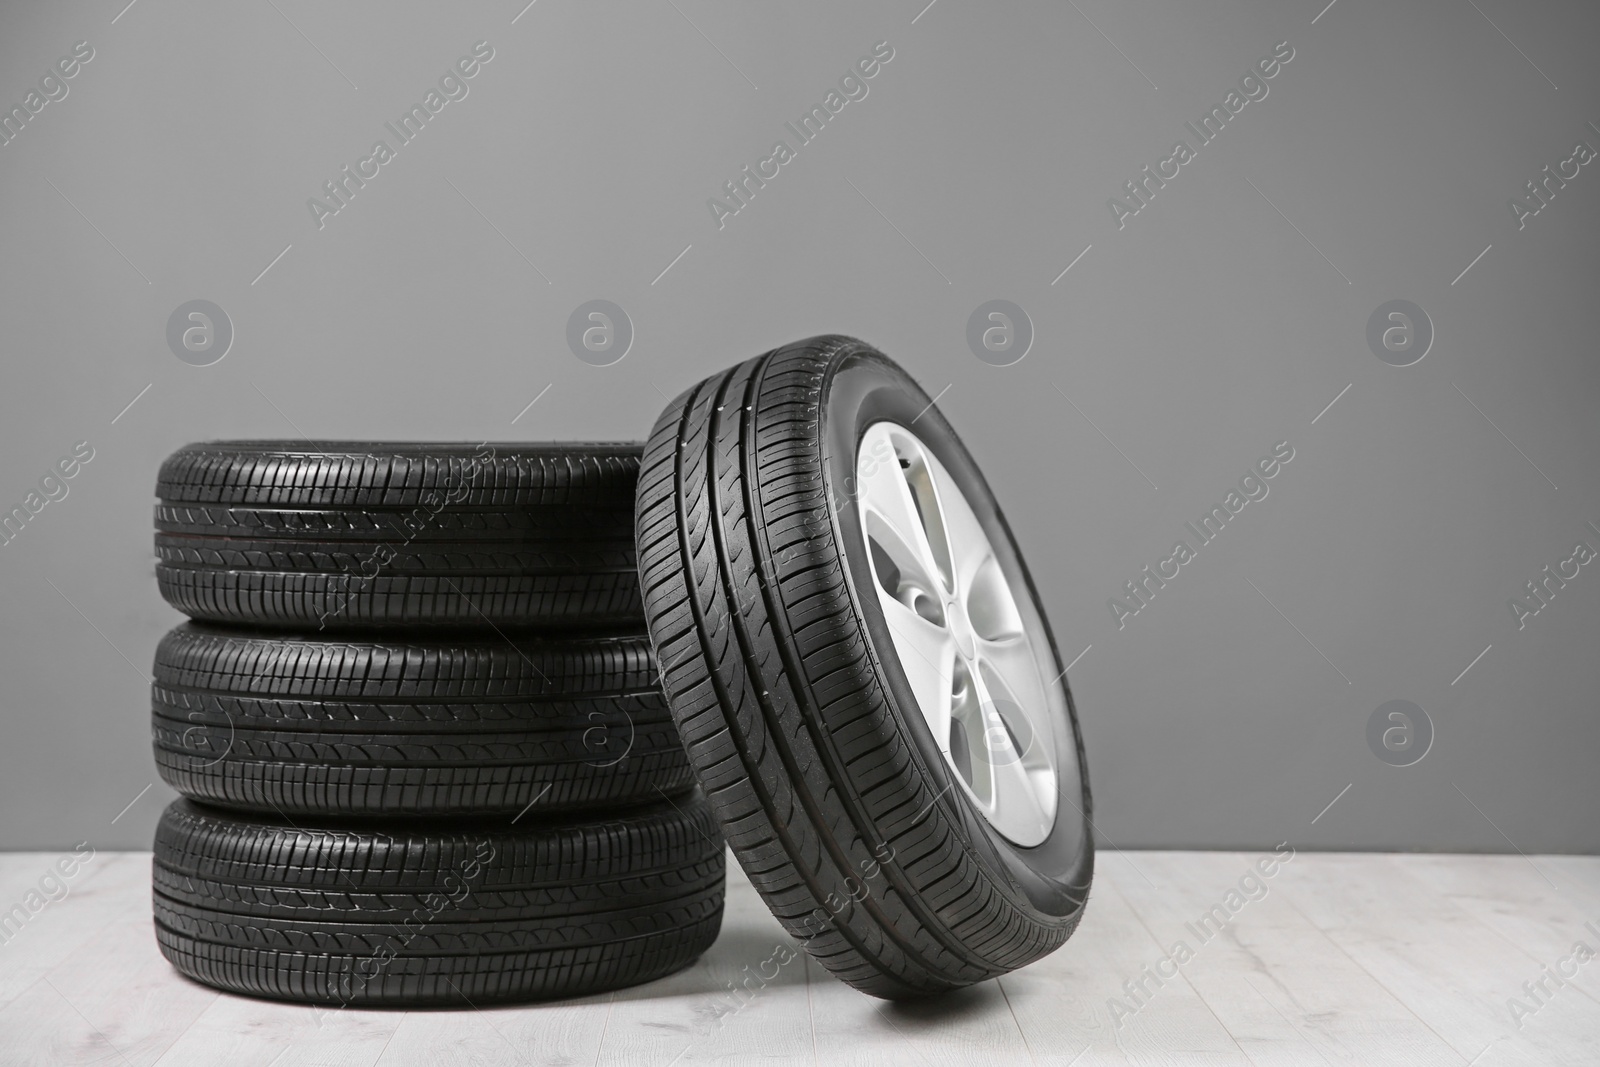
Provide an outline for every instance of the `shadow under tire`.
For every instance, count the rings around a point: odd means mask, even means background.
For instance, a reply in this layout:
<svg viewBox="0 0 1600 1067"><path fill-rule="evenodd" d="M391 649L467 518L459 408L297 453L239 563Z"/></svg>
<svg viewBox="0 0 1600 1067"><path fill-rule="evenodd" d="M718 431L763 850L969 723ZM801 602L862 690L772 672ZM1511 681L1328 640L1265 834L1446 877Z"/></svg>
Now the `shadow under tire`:
<svg viewBox="0 0 1600 1067"><path fill-rule="evenodd" d="M528 814L604 807L657 799L689 789L694 781L660 687L648 641L640 635L539 638L517 633L484 637L416 634L374 639L231 632L189 622L170 631L157 647L152 688L152 734L160 777L184 796L227 808L270 813L336 815Z"/></svg>
<svg viewBox="0 0 1600 1067"><path fill-rule="evenodd" d="M484 444L282 441L237 441L190 444L169 456L158 473L155 542L158 588L169 603L195 620L285 628L348 629L417 625L462 627L639 624L640 608L631 523L640 446L602 443Z"/></svg>
<svg viewBox="0 0 1600 1067"><path fill-rule="evenodd" d="M996 977L1048 954L1067 940L1082 917L1093 869L1089 791L1075 709L1038 599L1007 524L972 459L928 396L886 356L850 337L823 336L786 346L708 378L676 399L660 417L646 447L639 485L638 540L646 616L673 712L695 771L737 859L782 925L830 972L858 989L887 999L934 994ZM869 480L857 452L873 433L898 435L969 502L968 524L991 546L986 581L1009 596L1006 628L975 613L966 639L1022 640L1038 662L1033 742L994 745L1049 764L1053 789L1027 794L1041 812L1037 833L1002 834L966 776L975 773L937 740L912 679L926 676L901 661L878 587L893 568L872 557L857 491ZM994 781L1015 782L1011 768L991 768Z"/></svg>
<svg viewBox="0 0 1600 1067"><path fill-rule="evenodd" d="M643 807L588 819L526 820L519 826L364 827L355 823L297 827L286 820L230 815L180 799L169 806L158 825L154 848L154 920L159 949L180 973L212 987L253 996L341 1006L480 1006L488 1003L581 995L650 981L686 967L711 945L719 931L724 899L724 853L715 822L698 791Z"/></svg>

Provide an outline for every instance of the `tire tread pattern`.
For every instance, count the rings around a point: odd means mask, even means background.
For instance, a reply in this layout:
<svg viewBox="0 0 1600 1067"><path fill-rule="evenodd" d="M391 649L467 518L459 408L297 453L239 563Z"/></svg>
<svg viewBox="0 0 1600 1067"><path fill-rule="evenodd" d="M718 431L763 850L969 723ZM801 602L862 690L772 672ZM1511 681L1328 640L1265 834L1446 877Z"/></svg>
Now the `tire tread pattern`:
<svg viewBox="0 0 1600 1067"><path fill-rule="evenodd" d="M240 818L180 799L163 814L155 840L153 903L158 947L181 973L216 988L258 996L343 1006L461 1006L598 992L652 980L687 966L715 940L723 910L724 866L721 838L701 795L693 792L628 811L585 819L529 820L521 829L452 824L432 829L366 828L359 824L305 828L283 820Z"/></svg>
<svg viewBox="0 0 1600 1067"><path fill-rule="evenodd" d="M165 781L186 796L232 809L326 815L512 813L582 809L634 802L684 790L694 782L660 687L648 641L644 637L600 635L562 639L411 637L401 640L348 640L233 633L187 623L169 632L157 647L152 688L152 730L157 767Z"/></svg>
<svg viewBox="0 0 1600 1067"><path fill-rule="evenodd" d="M194 619L275 627L351 628L425 624L455 626L634 623L641 618L631 521L640 446L631 444L437 445L386 443L249 441L191 444L169 456L158 474L155 541L158 587L168 602Z"/></svg>

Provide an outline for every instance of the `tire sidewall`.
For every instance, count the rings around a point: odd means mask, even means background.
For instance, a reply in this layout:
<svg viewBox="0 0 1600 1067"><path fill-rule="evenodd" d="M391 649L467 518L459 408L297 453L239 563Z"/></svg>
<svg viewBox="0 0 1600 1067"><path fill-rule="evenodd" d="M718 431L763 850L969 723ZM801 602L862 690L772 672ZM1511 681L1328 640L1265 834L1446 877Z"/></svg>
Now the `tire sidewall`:
<svg viewBox="0 0 1600 1067"><path fill-rule="evenodd" d="M865 430L876 422L889 421L907 428L936 456L964 492L992 544L1034 646L1059 672L1061 661L1039 599L1009 527L980 471L952 428L910 377L872 347L846 339L830 339L833 349L820 404L822 472L847 595L868 637L868 655L901 735L909 740L939 809L955 822L962 837L999 886L1014 888L1043 922L1075 921L1085 899L1094 861L1087 770L1074 702L1064 678L1058 690L1055 765L1062 770L1076 768L1078 775L1058 774L1057 818L1049 836L1035 847L1020 847L1002 836L976 808L944 756L927 725L897 655L874 585L856 495L856 457Z"/></svg>

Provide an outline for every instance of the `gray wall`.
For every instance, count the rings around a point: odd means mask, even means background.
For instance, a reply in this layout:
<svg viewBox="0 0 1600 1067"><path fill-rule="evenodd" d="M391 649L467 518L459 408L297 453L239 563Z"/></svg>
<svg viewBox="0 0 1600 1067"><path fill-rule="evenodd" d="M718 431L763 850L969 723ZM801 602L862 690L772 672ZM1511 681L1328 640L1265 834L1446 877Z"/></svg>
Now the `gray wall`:
<svg viewBox="0 0 1600 1067"><path fill-rule="evenodd" d="M79 40L95 53L0 153L0 313L7 348L0 402L0 501L9 508L81 440L95 456L0 554L4 596L0 848L145 847L164 801L148 751L146 674L156 640L179 617L155 593L149 527L156 465L178 444L212 437L639 438L672 393L726 364L811 332L844 331L876 342L925 383L985 466L1038 578L1080 701L1102 833L1118 846L1594 850L1600 844L1597 700L1600 566L1588 564L1522 627L1508 602L1581 541L1600 550L1600 375L1595 366L1600 165L1588 165L1520 228L1508 201L1581 140L1600 149L1599 21L1591 4L1353 0L1209 3L1142 0L987 5L960 0L753 6L719 0L594 4L547 0L429 5L100 0L93 4L8 4L0 21L0 102L12 107ZM425 129L320 228L306 202L376 140L480 39L495 54ZM1275 443L1288 441L1295 458L1122 629L1107 601L1171 547ZM880 40L894 58L720 230L706 201L770 146ZM622 305L637 334L624 360L601 368L575 359L564 338L569 313L594 297ZM978 360L965 338L970 313L997 297L1021 306L1035 335L1025 359L1003 368ZM1368 347L1368 317L1394 298L1421 305L1436 335L1421 362L1393 367ZM168 316L195 298L220 305L236 333L220 363L190 366L168 346ZM1393 699L1420 706L1434 732L1425 759L1395 767L1368 744L1368 719ZM1282 40L1294 55L1209 145L1186 131ZM1121 229L1107 200L1182 137L1196 153Z"/></svg>

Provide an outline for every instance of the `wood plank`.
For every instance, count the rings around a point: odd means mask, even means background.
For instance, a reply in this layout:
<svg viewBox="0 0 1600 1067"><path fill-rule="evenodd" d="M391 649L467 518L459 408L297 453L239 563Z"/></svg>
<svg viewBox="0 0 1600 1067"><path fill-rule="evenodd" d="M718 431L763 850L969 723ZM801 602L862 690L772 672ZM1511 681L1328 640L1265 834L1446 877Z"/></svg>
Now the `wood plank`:
<svg viewBox="0 0 1600 1067"><path fill-rule="evenodd" d="M1137 863L1157 882L1157 889L1113 858L1101 868L1163 945L1181 943L1195 954L1180 969L1257 1067L1312 1063L1460 1065L1461 1056L1361 968L1338 950L1275 889L1276 880L1290 865L1303 864L1315 877L1319 856L1299 852L1286 863L1274 857L1263 867L1254 866L1268 853L1139 853ZM1214 906L1229 908L1229 893L1239 908L1221 928L1201 922Z"/></svg>
<svg viewBox="0 0 1600 1067"><path fill-rule="evenodd" d="M1029 1062L1027 1041L1007 1006L1006 997L997 983L989 982L923 1002L890 1003L866 995L829 976L819 967L813 967L811 988L817 1062L828 1065L916 1064L928 1067L994 1062Z"/></svg>
<svg viewBox="0 0 1600 1067"><path fill-rule="evenodd" d="M1553 866L1519 856L1418 856L1397 856L1390 861L1533 957L1521 971L1508 975L1504 1016L1517 1030L1546 1027L1554 1015L1571 1016L1575 1022L1600 1036L1600 893L1565 876ZM1587 952L1574 950L1581 944Z"/></svg>
<svg viewBox="0 0 1600 1067"><path fill-rule="evenodd" d="M1061 950L996 982L1004 992L1037 1063L1096 1065L1214 1065L1250 1063L1242 1049L1182 973L1157 988L1152 985L1142 1004L1132 1004L1122 983L1137 981L1144 967L1154 965L1166 952L1119 890L1125 880L1151 878L1154 893L1172 892L1175 888L1149 869L1145 853L1126 856L1104 851L1097 859L1098 870L1082 926ZM1133 1009L1131 1017L1113 1008L1114 998Z"/></svg>
<svg viewBox="0 0 1600 1067"><path fill-rule="evenodd" d="M1104 854L1085 925L1061 951L1004 979L919 1005L894 1005L862 995L834 980L797 950L736 868L731 870L724 933L703 959L677 976L612 995L480 1011L325 1011L216 993L182 979L158 954L149 921L149 854L101 854L62 900L38 912L0 952L0 1062L251 1067L312 1063L344 1067L566 1063L619 1065L737 1063L886 1064L1252 1064L1261 1067L1313 1064L1593 1064L1592 1040L1600 1031L1600 962L1587 963L1517 1028L1506 1004L1582 939L1600 944L1584 922L1600 923L1600 860L1594 857L1299 854L1266 882L1267 894L1240 909L1222 933L1200 940L1189 926L1237 884L1255 856L1221 853L1111 853ZM0 888L21 895L47 868L55 854L0 856ZM1176 974L1132 997L1123 982L1136 982L1188 934L1194 954ZM1137 1011L1120 1021L1111 1010L1112 997Z"/></svg>
<svg viewBox="0 0 1600 1067"><path fill-rule="evenodd" d="M146 893L124 896L124 910L0 1012L0 1033L24 1033L44 1029L56 1040L76 1041L82 1051L101 1056L107 1047L116 1053L115 1062L137 1067L152 1065L189 1026L217 999L217 992L179 978L158 951Z"/></svg>
<svg viewBox="0 0 1600 1067"><path fill-rule="evenodd" d="M731 854L723 928L715 944L688 970L649 985L619 992L609 1010L597 1063L609 1065L658 1065L675 1061L676 1065L800 1062L801 1053L808 1057L811 1045L805 954L766 908Z"/></svg>
<svg viewBox="0 0 1600 1067"><path fill-rule="evenodd" d="M36 886L39 877L63 854L59 852L26 851L18 852L0 853L0 899L8 906L20 899L27 889ZM86 869L79 874L88 874ZM81 880L75 877L74 882ZM106 853L98 853L103 857Z"/></svg>
<svg viewBox="0 0 1600 1067"><path fill-rule="evenodd" d="M1552 1011L1549 1027L1514 1029L1507 1018L1505 1002L1535 959L1439 893L1433 892L1384 855L1321 854L1314 863L1288 865L1275 881L1291 904L1328 936L1329 940L1451 1045L1464 1060L1485 1067L1593 1062L1588 1046L1594 1035Z"/></svg>
<svg viewBox="0 0 1600 1067"><path fill-rule="evenodd" d="M148 913L150 885L150 853L126 853L100 852L68 884L68 896L33 915L8 942L0 945L0 1008L8 1004L84 945L94 942L117 917L126 913L132 901L141 900ZM21 900L28 887L35 887L60 854L50 853L27 853L0 857L6 873L7 896L0 896L4 908Z"/></svg>
<svg viewBox="0 0 1600 1067"><path fill-rule="evenodd" d="M220 993L156 1062L156 1067L260 1067L317 1064L326 1067L373 1067L405 1017L400 1011L332 1011ZM174 972L173 981L185 981Z"/></svg>
<svg viewBox="0 0 1600 1067"><path fill-rule="evenodd" d="M1552 872L1558 886L1575 883L1588 891L1592 896L1600 898L1600 857L1571 855L1546 855L1531 857L1541 869Z"/></svg>
<svg viewBox="0 0 1600 1067"><path fill-rule="evenodd" d="M601 1039L609 995L562 1001L462 1011L416 1011L406 1013L377 1061L377 1067L495 1067L535 1063L592 1064ZM347 1014L373 1014L352 1011Z"/></svg>

